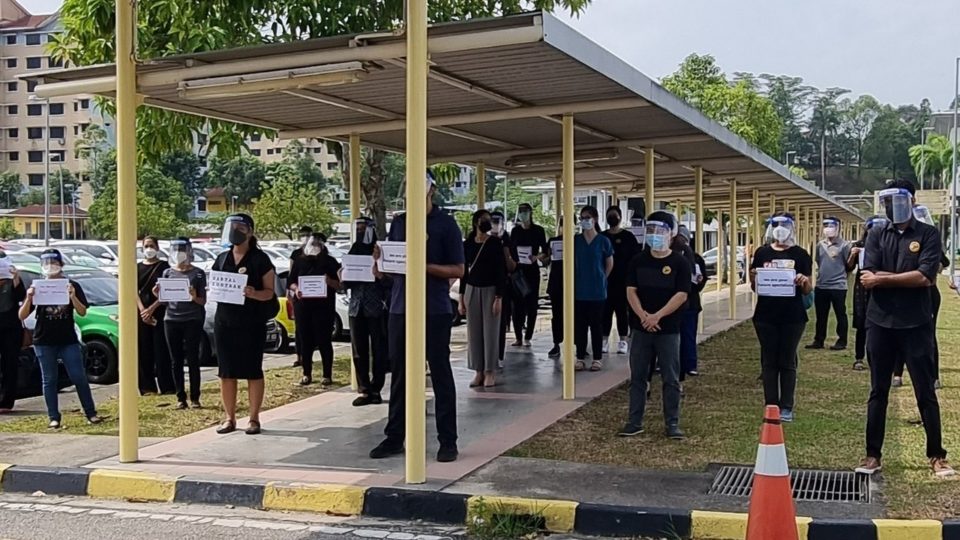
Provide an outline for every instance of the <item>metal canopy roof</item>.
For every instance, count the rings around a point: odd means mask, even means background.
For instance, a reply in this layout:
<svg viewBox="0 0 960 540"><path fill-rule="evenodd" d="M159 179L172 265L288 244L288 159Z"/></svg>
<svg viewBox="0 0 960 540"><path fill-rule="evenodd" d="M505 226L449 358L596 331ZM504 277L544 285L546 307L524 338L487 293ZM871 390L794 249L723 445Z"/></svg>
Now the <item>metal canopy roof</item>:
<svg viewBox="0 0 960 540"><path fill-rule="evenodd" d="M845 219L861 219L856 210L829 197L747 142L672 95L642 73L547 13L534 12L509 17L434 25L429 32L430 61L428 150L430 162L484 163L491 169L504 171L514 177L552 178L560 174L561 114L574 114L576 126L577 186L616 187L621 194L643 193L645 176L644 149L654 148L656 200L694 202L693 166L704 167L704 202L707 209L729 208L729 179L737 179L739 211L750 212L753 188L760 189L761 207L767 211L770 194L789 204L836 214ZM342 36L171 57L146 62L138 68L138 90L147 105L275 129L285 138L319 137L341 140L355 132L365 145L402 152L405 140L405 37L388 33L363 36ZM105 65L43 73L36 93L46 97L92 91L107 96L113 95L115 66ZM354 74L342 80L323 80L313 85L309 74L330 65ZM278 89L246 94L264 79L285 79ZM199 95L212 86L223 90Z"/></svg>

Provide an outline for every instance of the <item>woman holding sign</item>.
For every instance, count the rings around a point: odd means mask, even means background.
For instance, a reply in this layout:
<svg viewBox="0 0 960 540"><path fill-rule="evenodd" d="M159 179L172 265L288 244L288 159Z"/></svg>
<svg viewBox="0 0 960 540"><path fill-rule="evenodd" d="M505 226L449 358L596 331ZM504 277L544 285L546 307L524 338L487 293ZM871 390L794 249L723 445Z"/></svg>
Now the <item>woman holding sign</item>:
<svg viewBox="0 0 960 540"><path fill-rule="evenodd" d="M57 249L46 249L41 255L41 269L45 279L34 280L19 311L20 320L25 320L36 308L36 325L34 331L34 348L41 367L42 387L49 419L49 429L60 429L62 420L58 399L58 360L62 362L70 379L74 384L85 415L89 424L99 424L103 420L98 416L87 378L82 351L75 327L74 313L82 317L86 314L88 305L85 295L79 284L66 278L62 272L63 258Z"/></svg>
<svg viewBox="0 0 960 540"><path fill-rule="evenodd" d="M289 274L288 287L297 298L295 317L297 324L297 336L302 342L300 347L301 363L303 374L300 384L305 386L312 383L313 352L319 348L322 362L323 377L321 382L322 386L333 385L332 377L334 356L332 342L332 333L334 328L336 292L341 286L338 275L341 265L327 251L325 247L326 237L320 233L314 233L304 248L303 256L296 260Z"/></svg>
<svg viewBox="0 0 960 540"><path fill-rule="evenodd" d="M223 231L223 243L232 246L219 255L210 273L209 299L218 303L215 319L214 330L221 383L221 397L227 417L216 430L218 434L227 434L236 430L236 410L238 379L248 380L249 406L249 425L245 431L249 436L261 433L260 413L265 389L262 365L266 338L265 322L276 316L279 310L279 302L276 297L276 278L275 269L268 255L259 249L254 233L254 221L248 214L233 214L226 219Z"/></svg>
<svg viewBox="0 0 960 540"><path fill-rule="evenodd" d="M812 259L807 251L796 245L793 214L778 212L768 222L767 237L772 239L771 243L760 248L755 252L750 270L751 286L758 295L753 321L760 344L763 387L766 405L779 405L782 422L793 422L794 400L797 376L797 350L808 319L803 297L812 291Z"/></svg>
<svg viewBox="0 0 960 540"><path fill-rule="evenodd" d="M200 398L201 375L200 370L200 346L205 318L206 290L206 276L203 270L192 265L193 255L192 244L188 238L180 237L170 243L170 256L175 266L166 270L156 290L159 300L167 305L164 324L177 396L177 409L187 409L187 398L184 381L184 364L188 366L190 385L190 408L201 409Z"/></svg>
<svg viewBox="0 0 960 540"><path fill-rule="evenodd" d="M159 248L157 237L147 236L142 240L142 248L145 259L137 264L138 282L138 308L139 312L138 331L138 370L139 388L141 395L154 394L172 394L176 388L171 377L170 355L167 346L164 329L165 304L161 303L154 292L158 280L170 266L167 261L158 258Z"/></svg>

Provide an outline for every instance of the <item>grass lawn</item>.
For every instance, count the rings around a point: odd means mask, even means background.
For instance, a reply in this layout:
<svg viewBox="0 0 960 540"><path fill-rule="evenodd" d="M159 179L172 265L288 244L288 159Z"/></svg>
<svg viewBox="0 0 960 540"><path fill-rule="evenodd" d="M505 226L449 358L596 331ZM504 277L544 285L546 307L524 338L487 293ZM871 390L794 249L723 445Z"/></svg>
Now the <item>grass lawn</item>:
<svg viewBox="0 0 960 540"><path fill-rule="evenodd" d="M224 418L220 401L219 382L208 382L201 386L201 403L205 406L198 410L175 410L176 400L174 396L142 396L139 401L140 437L179 437L219 424ZM318 377L313 385L304 388L298 384L302 373L300 368L279 368L265 371L266 393L262 410L268 410L350 384L350 356L338 356L334 364L334 385L326 390L321 388ZM63 428L55 432L68 434L119 435L119 404L116 398L97 404L98 413L106 419L101 425L88 425L80 409L63 411ZM46 414L0 423L0 433L48 433ZM247 384L240 382L237 418L247 416ZM315 363L315 376L320 369L319 362Z"/></svg>
<svg viewBox="0 0 960 540"><path fill-rule="evenodd" d="M627 415L627 392L625 386L613 390L511 451L509 455L655 469L701 470L710 463L754 463L763 408L763 393L759 381L759 348L752 324L746 323L706 341L700 348L700 377L688 379L685 385L686 396L682 404L681 425L689 438L680 443L667 440L662 433L662 408L659 385L655 383L647 411L646 433L632 440L614 437ZM849 470L863 457L866 402L869 392L869 371L853 372L853 329L848 350L844 352L801 350L795 423L785 425L788 458L791 467ZM910 422L920 420L910 382L906 379L904 388L892 389L884 454L885 495L891 517L950 517L960 513L960 479L938 480L933 477L925 457L925 440L923 428ZM955 292L944 286L938 332L941 355L941 379L945 386L939 393L946 449L960 453L960 299ZM801 345L812 342L813 322L812 317Z"/></svg>

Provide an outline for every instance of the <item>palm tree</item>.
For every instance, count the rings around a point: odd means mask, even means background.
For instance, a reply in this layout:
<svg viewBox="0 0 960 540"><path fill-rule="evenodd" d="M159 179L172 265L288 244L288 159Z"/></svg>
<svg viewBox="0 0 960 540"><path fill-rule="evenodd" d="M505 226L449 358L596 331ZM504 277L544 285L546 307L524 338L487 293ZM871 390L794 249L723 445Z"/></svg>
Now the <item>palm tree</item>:
<svg viewBox="0 0 960 540"><path fill-rule="evenodd" d="M924 173L933 173L934 181L930 183L931 187L935 186L935 180L939 177L942 189L946 189L950 181L953 162L953 149L948 138L941 135L931 135L927 139L925 144L912 146L909 150L910 159L918 178Z"/></svg>

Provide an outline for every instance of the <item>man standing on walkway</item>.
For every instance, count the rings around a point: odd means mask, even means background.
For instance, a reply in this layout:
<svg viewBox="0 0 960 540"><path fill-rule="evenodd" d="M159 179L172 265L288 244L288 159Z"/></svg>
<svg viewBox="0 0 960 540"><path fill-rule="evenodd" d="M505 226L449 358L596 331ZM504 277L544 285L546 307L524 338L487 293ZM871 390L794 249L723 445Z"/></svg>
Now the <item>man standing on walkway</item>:
<svg viewBox="0 0 960 540"><path fill-rule="evenodd" d="M832 308L837 319L837 340L830 350L843 350L847 347L848 329L848 319L846 310L847 282L848 273L854 269L848 265L849 257L852 245L840 237L840 220L834 217L827 217L823 222L823 238L817 247L816 256L818 271L814 298L816 313L816 332L814 340L806 349L823 349L825 343L830 309Z"/></svg>
<svg viewBox="0 0 960 540"><path fill-rule="evenodd" d="M934 385L935 369L933 346L934 322L929 289L936 281L942 254L942 244L938 229L915 220L913 213L915 187L908 180L897 180L879 194L879 199L891 223L873 228L867 236L861 283L871 292L867 312L867 352L870 359L871 387L868 404L866 434L866 457L855 471L868 474L880 471L889 394L896 360L903 358L910 373L927 441L926 454L934 474L939 477L954 476L954 471L947 462L942 440L940 409Z"/></svg>
<svg viewBox="0 0 960 540"><path fill-rule="evenodd" d="M456 221L432 203L436 189L433 174L427 171L427 223L426 256L427 260L426 307L426 353L435 399L435 412L440 449L437 455L438 462L452 462L458 458L455 384L450 361L451 326L453 313L449 298L449 280L462 278L465 268L462 235ZM385 430L386 439L370 452L371 459L382 459L404 452L405 430L405 378L406 374L405 339L405 276L394 273L388 324L388 343L391 371L388 421ZM395 217L387 240L399 242L406 241L405 227L406 223L405 214ZM423 358L412 358L408 361L423 362ZM375 263L375 274L381 273ZM379 260L379 249L374 257Z"/></svg>

